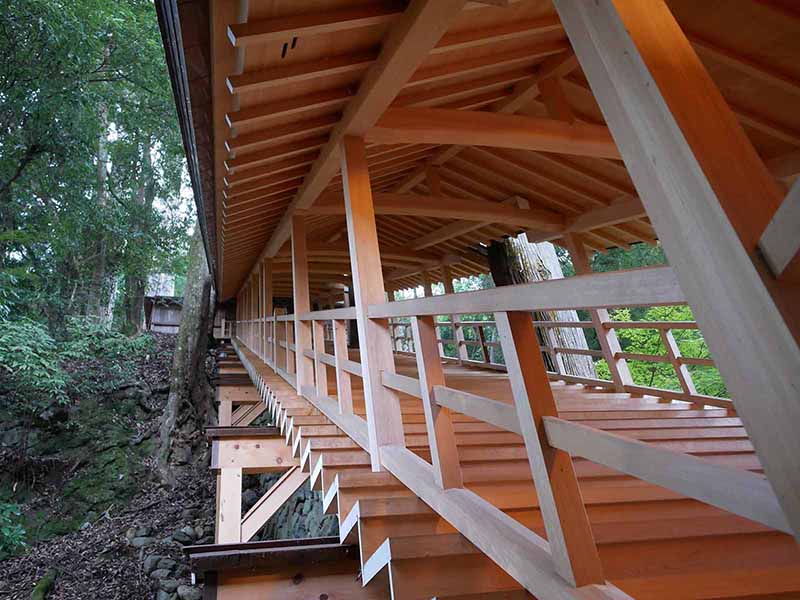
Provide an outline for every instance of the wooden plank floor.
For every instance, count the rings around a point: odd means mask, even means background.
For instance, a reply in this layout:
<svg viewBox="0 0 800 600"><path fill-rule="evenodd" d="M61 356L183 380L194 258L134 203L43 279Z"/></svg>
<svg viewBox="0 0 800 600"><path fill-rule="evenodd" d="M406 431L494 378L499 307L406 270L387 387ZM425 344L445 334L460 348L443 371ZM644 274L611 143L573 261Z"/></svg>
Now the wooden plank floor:
<svg viewBox="0 0 800 600"><path fill-rule="evenodd" d="M580 458L574 462L607 579L636 598L800 598L800 551L791 537L748 520ZM740 420L719 408L696 409L685 403L661 403L655 398L639 398L558 382L552 384L561 417L723 464L758 472L760 466ZM453 414L465 486L538 533L546 536L521 437L461 414ZM329 488L337 475L355 477L369 472L369 457L355 444L343 438L329 439L328 421L306 401L296 396L285 401L287 415L293 416L292 427L303 429L302 435L311 446L312 461L321 458L323 492ZM445 367L447 385L507 403L513 402L506 374L450 364ZM420 400L400 394L407 446L421 457L430 460ZM355 490L343 508L343 491L339 491L339 516L342 521L356 501L414 496L406 488L392 484L391 491ZM410 528L407 518L398 531L386 522L369 550L376 548L385 537L411 535L433 528L440 536L455 531L445 522ZM353 377L354 411L363 417L365 413L360 378ZM396 366L399 374L417 376L414 359L397 355ZM335 397L335 377L330 373L329 395Z"/></svg>

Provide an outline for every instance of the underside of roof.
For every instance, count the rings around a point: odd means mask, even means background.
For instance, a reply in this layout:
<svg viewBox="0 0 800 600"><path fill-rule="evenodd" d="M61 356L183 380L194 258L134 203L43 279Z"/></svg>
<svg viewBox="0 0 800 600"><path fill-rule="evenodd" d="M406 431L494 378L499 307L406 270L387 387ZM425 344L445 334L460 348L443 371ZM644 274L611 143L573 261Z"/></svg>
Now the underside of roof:
<svg viewBox="0 0 800 600"><path fill-rule="evenodd" d="M564 231L580 231L587 247L600 250L657 240L606 124L550 0L468 3L438 31L435 14L454 3L348 0L216 2L167 0L158 7L201 221L221 300L234 296L261 257L273 256L274 295L289 295L291 283L288 217L306 214L311 294L320 294L330 285L349 285L350 269L338 152L343 135L365 136L386 287L397 289L421 284L423 273L447 265L454 277L486 272L485 244L526 231L532 240L559 240ZM761 157L778 179L791 179L798 171L800 72L800 17L789 2L746 0L731 2L668 0L670 8ZM448 133L458 126L456 113L466 113L475 130L500 131L506 124L512 137L520 122L500 120L501 115L529 117L528 124L565 122L586 144L494 144L491 137L462 139L444 134L429 123L448 122ZM494 211L482 220L476 216L488 206Z"/></svg>

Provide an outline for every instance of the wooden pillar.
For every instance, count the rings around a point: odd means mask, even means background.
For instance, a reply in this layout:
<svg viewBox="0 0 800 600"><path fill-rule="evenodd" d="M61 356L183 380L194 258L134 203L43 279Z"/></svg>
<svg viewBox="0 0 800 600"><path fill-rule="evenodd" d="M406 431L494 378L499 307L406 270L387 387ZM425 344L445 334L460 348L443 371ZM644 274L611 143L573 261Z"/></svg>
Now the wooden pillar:
<svg viewBox="0 0 800 600"><path fill-rule="evenodd" d="M621 348L615 330L606 328L603 324L611 321L608 311L604 309L590 309L589 313L600 344L603 355L608 365L611 376L617 391L624 392L624 386L634 384L626 359L616 359L616 353L621 352ZM576 274L577 275L586 275L592 273L591 265L584 244L580 235L573 233L564 236Z"/></svg>
<svg viewBox="0 0 800 600"><path fill-rule="evenodd" d="M577 481L570 455L549 445L542 420L546 416L559 416L530 312L495 312L496 324L508 372L518 419L525 444L534 483L556 571L566 580L577 586L604 583L603 571Z"/></svg>
<svg viewBox="0 0 800 600"><path fill-rule="evenodd" d="M307 321L301 321L298 316L311 311L310 300L306 243L305 216L293 216L292 221L292 231L291 235L294 315L294 334L296 373L296 388L302 395L304 386L313 386L313 361L304 355L304 350L312 350L312 340L311 323Z"/></svg>
<svg viewBox="0 0 800 600"><path fill-rule="evenodd" d="M782 191L768 171L663 0L642 3L637 0L553 0L563 24L654 227L695 316L776 495L796 535L800 539L800 384L800 349L775 300L775 280L761 274L756 253L757 243L781 201Z"/></svg>
<svg viewBox="0 0 800 600"><path fill-rule="evenodd" d="M430 297L433 295L432 290L432 282L429 271L423 271L422 275L423 277L423 293L424 297Z"/></svg>
<svg viewBox="0 0 800 600"><path fill-rule="evenodd" d="M381 384L381 371L393 373L395 370L387 319L375 320L366 317L369 304L382 304L385 300L385 293L378 242L371 188L363 139L345 136L341 149L341 167L345 196L345 204L358 333L359 337L371 460L373 470L381 470L379 448L385 445L405 445L399 400L394 392Z"/></svg>
<svg viewBox="0 0 800 600"><path fill-rule="evenodd" d="M264 262L264 278L265 300L264 315L265 319L269 317L273 316L273 289L272 274L273 266L271 258L266 258ZM274 351L274 344L269 344L269 338L274 336L275 329L273 323L267 323L265 320L265 332L264 337L266 362L273 361L273 365L275 360Z"/></svg>

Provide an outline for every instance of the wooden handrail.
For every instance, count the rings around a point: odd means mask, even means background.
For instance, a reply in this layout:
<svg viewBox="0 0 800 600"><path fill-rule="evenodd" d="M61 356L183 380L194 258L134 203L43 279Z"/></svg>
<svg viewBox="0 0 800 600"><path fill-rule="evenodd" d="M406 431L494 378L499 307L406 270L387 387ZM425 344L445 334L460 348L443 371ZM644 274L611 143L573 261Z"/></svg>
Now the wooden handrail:
<svg viewBox="0 0 800 600"><path fill-rule="evenodd" d="M345 308L329 309L304 313L299 316L299 320L304 321L318 321L341 320L356 320L356 314L355 307L343 307Z"/></svg>
<svg viewBox="0 0 800 600"><path fill-rule="evenodd" d="M575 456L581 456L606 466L680 493L791 534L792 530L768 481L762 476L739 469L714 464L686 454L669 450L554 417L544 417L545 429L550 444Z"/></svg>
<svg viewBox="0 0 800 600"><path fill-rule="evenodd" d="M685 298L670 267L651 267L626 271L599 273L477 291L384 303L368 306L368 317L372 319L450 314L491 313L498 311L536 311L558 309L563 310L584 309L596 307L655 306L685 304Z"/></svg>

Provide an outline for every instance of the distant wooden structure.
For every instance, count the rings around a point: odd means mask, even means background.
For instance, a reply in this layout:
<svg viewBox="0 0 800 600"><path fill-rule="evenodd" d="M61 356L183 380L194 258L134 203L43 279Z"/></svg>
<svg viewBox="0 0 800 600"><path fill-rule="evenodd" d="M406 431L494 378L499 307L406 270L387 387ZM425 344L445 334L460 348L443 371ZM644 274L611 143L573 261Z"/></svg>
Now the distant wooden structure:
<svg viewBox="0 0 800 600"><path fill-rule="evenodd" d="M182 306L182 298L174 296L145 296L144 304L145 322L145 330L155 332L173 334L177 334L180 326Z"/></svg>
<svg viewBox="0 0 800 600"><path fill-rule="evenodd" d="M236 300L236 319L229 376L249 379L220 410L238 450L218 486L218 546L194 551L197 572L210 572L209 597L234 600L258 597L435 598L788 598L800 596L800 188L800 9L792 1L596 0L321 0L310 2L159 0L157 5L204 238L219 301ZM304 475L340 521L340 543L248 545L237 480L246 469L273 468L276 458L292 465L285 493ZM551 241L569 251L577 277L454 294L453 279L487 272L486 245L524 231L531 241ZM593 274L591 252L659 241L671 266ZM697 322L613 321L610 309L689 304ZM631 377L633 361L670 365L680 386L658 390ZM629 328L652 328L664 343L658 354L626 353L616 334ZM558 357L573 353L606 361L609 381L566 374ZM600 349L559 347L547 333L560 328L595 330ZM699 394L692 373L718 368L731 398ZM250 453L255 411L271 420L270 455ZM675 332L701 330L712 358L686 355ZM532 313L585 310L585 321L533 321ZM427 297L394 302L394 290L424 286ZM292 297L292 314L275 310L275 297ZM277 504L266 497L258 522ZM350 324L360 344L347 348ZM442 282L445 295L431 295L435 282Z"/></svg>

